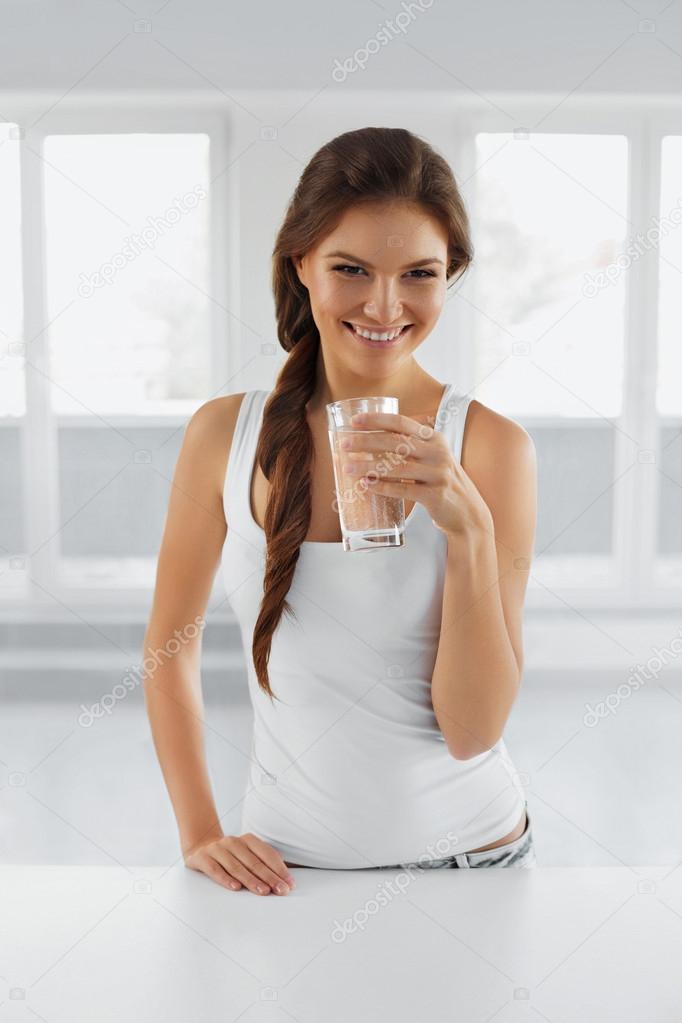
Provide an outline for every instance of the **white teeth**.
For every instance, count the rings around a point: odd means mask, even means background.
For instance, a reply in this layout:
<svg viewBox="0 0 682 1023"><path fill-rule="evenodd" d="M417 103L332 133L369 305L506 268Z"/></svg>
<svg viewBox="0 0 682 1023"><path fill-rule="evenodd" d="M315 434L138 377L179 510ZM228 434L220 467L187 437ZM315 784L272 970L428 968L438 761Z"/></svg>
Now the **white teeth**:
<svg viewBox="0 0 682 1023"><path fill-rule="evenodd" d="M382 341L391 340L397 337L401 333L403 328L401 327L392 332L377 333L368 331L361 328L354 324L352 324L354 331L361 336L367 339L378 341Z"/></svg>

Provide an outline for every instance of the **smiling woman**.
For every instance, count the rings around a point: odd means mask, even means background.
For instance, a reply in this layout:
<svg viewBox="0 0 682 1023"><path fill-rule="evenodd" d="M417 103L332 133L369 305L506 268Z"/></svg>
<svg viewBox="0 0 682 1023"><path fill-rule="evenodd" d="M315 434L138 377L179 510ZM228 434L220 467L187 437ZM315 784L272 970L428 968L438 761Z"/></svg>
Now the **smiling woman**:
<svg viewBox="0 0 682 1023"><path fill-rule="evenodd" d="M351 811L363 821L362 803L374 805L375 791L351 795L349 766L329 805L338 805L331 817L303 779L311 770L328 778L345 730L337 724L334 739L316 745L323 759L296 764L297 743L288 745L287 729L313 728L308 702L317 705L314 678L323 693L327 669L313 663L324 647L333 650L332 620L345 632L348 662L357 636L350 604L364 591L369 619L374 621L376 647L381 630L376 610L392 585L375 562L369 575L357 555L334 568L339 603L323 588L315 596L333 614L316 645L310 636L312 623L289 589L295 578L312 597L306 563L297 570L298 556L338 552L340 545L310 541L310 534L328 536L339 531L327 493L333 494L324 405L334 400L365 394L396 394L407 415L426 417L436 428L433 441L415 443L421 461L393 483L381 480L374 487L427 509L433 530L455 542L467 521L487 528L492 516L480 493L459 467L468 401L427 375L414 360L414 353L439 321L448 288L467 268L473 256L467 216L450 168L427 144L403 129L364 129L336 137L315 155L302 176L274 246L273 277L280 343L290 353L272 392L248 400L238 427L239 445L250 467L253 450L255 494L264 505L262 535L266 546L263 594L256 620L244 618L243 640L252 642L254 701L258 719L254 738L261 762L287 774L286 790L296 805L308 808L314 820L343 825ZM524 799L510 784L506 751L494 740L493 756L478 768L479 793L470 806L478 825L470 831L459 819L458 837L477 853L519 839L527 825ZM367 848L374 857L388 856L387 846L399 847L397 817L425 814L423 841L440 812L427 801L405 807L406 794L418 778L404 776L410 742L406 733L393 754L393 741L380 726L368 743L392 777L398 803L380 814L381 826L343 832L357 850ZM244 807L245 824L265 834L298 863L359 865L362 858L306 822L307 839L300 840L280 815L295 812L286 800L261 797L258 779ZM447 747L436 745L445 758L436 770L446 803L466 797ZM439 719L425 690L435 736L461 739L466 719L451 723L452 701L441 698ZM490 617L503 638L497 662L509 679L515 678L515 662L496 593L497 606ZM436 601L451 598L436 580L423 576L428 544L421 549L422 567L414 564L411 579ZM364 669L357 664L355 686L337 680L331 702L346 694L351 708L363 688ZM310 660L290 634L282 612L294 614L310 638ZM392 627L408 634L420 628L418 600L412 603L412 623L396 608ZM286 705L273 714L262 695L301 707L297 723L289 725ZM507 718L511 689L501 684L496 719ZM310 695L301 701L300 686L288 681L289 668L302 679L310 673ZM251 472L241 473L238 460L231 483L239 490L250 484ZM525 551L534 523L526 511L523 538L513 537ZM359 788L383 785L368 764ZM500 426L487 423L494 447L505 448ZM517 450L524 450L528 437L511 423ZM420 542L416 522L411 520L411 558ZM383 713L397 721L403 712L385 700ZM280 681L276 695L270 688L268 663ZM396 435L391 434L373 447L390 449ZM498 799L497 811L484 810L487 797ZM405 655L397 644L389 659L400 662ZM394 428L412 432L416 424L408 420ZM424 767L431 755L425 748L417 758ZM367 428L392 429L379 418ZM510 604L523 598L518 590L509 595ZM411 839L414 848L419 848L418 828ZM292 757L281 760L282 742ZM348 576L348 593L340 581Z"/></svg>
<svg viewBox="0 0 682 1023"><path fill-rule="evenodd" d="M254 721L248 785L242 808L242 836L217 836L217 813L202 795L208 837L194 841L199 814L185 773L179 771L192 819L186 826L189 865L228 885L286 882L287 864L346 870L422 861L459 866L533 866L532 839L524 795L502 737L521 671L521 611L534 530L534 463L525 430L420 368L414 353L439 322L449 286L461 277L472 259L468 219L450 167L427 143L402 128L366 128L338 136L316 153L302 174L275 242L273 280L279 343L288 354L271 391L255 390L202 406L194 418L177 490L193 495L192 474L213 476L211 451L219 451L225 535L221 561L225 585L244 643ZM338 399L364 395L396 395L401 412L370 415L347 453L369 464L411 441L398 471L372 485L405 501L407 544L368 556L343 549L324 405ZM200 553L217 530L216 517L200 529L195 508L207 502L199 491L185 523L170 515L168 529ZM210 554L198 590L206 591L216 555ZM204 774L193 787L205 794Z"/></svg>

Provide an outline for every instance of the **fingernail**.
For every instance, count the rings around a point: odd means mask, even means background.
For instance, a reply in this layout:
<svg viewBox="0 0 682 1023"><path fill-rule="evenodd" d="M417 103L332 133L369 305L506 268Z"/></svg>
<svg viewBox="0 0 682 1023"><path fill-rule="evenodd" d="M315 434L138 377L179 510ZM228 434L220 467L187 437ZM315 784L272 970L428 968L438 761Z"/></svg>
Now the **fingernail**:
<svg viewBox="0 0 682 1023"><path fill-rule="evenodd" d="M265 894L266 889L262 886L257 884L256 889L259 894Z"/></svg>
<svg viewBox="0 0 682 1023"><path fill-rule="evenodd" d="M278 883L276 886L276 890L278 894L282 895L288 893L288 886L283 883Z"/></svg>

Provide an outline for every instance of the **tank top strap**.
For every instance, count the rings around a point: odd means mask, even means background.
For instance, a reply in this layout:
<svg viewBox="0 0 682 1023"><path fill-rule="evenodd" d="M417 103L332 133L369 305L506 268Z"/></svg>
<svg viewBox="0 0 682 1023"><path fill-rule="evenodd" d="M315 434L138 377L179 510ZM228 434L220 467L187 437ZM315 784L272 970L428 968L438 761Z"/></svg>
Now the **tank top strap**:
<svg viewBox="0 0 682 1023"><path fill-rule="evenodd" d="M466 393L458 392L451 383L439 410L438 421L441 430L448 440L450 448L457 463L461 462L461 457L466 419L468 410L473 397Z"/></svg>
<svg viewBox="0 0 682 1023"><path fill-rule="evenodd" d="M233 433L226 472L224 492L224 504L227 521L239 528L239 523L244 524L244 516L247 520L250 509L250 489L252 472L265 402L270 392L266 390L246 391L242 400Z"/></svg>

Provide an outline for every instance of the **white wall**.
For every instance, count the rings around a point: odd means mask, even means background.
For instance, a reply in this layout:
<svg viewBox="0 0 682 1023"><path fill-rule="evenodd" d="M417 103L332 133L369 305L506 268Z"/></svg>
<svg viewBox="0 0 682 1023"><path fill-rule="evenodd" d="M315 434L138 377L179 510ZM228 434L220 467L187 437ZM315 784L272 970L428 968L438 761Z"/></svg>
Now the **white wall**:
<svg viewBox="0 0 682 1023"><path fill-rule="evenodd" d="M514 90L571 92L575 89L627 93L679 92L682 67L682 13L677 3L574 0L573 4L533 0L502 3L433 0L412 4L395 0L347 0L342 5L316 0L244 4L175 0L149 2L6 0L0 6L4 31L0 34L0 88L29 89L44 87L63 92L75 86L107 90L172 89L240 88L316 90L329 81L332 68L376 37L382 26L388 40L368 61L366 69L349 76L343 90L411 88L489 92ZM394 22L397 16L413 10L403 33Z"/></svg>

